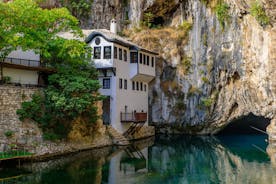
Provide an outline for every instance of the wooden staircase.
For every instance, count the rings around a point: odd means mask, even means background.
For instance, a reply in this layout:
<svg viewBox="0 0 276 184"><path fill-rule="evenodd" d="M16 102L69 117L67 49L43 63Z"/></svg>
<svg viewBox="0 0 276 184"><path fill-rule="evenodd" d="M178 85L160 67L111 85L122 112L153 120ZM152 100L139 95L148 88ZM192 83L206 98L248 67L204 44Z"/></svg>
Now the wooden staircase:
<svg viewBox="0 0 276 184"><path fill-rule="evenodd" d="M141 128L142 128L145 123L146 122L138 122L140 123L136 122L133 122L127 130L127 131L122 134L124 135L122 136L127 137L131 135L134 135L135 132L139 132Z"/></svg>
<svg viewBox="0 0 276 184"><path fill-rule="evenodd" d="M116 130L111 126L107 126L107 129L109 134L112 139L114 144L119 146L123 146L131 144L130 143L127 139L126 137L125 137Z"/></svg>

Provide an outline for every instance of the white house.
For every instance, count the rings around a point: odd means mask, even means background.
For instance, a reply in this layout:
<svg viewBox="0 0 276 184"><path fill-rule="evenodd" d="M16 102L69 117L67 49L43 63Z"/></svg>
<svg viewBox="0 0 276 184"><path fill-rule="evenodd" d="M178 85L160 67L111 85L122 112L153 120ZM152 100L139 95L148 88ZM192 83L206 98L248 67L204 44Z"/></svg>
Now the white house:
<svg viewBox="0 0 276 184"><path fill-rule="evenodd" d="M155 77L156 56L159 54L141 47L116 34L117 29L115 20L112 20L110 30L103 29L95 30L83 30L84 35L87 35L85 42L92 47L93 53L93 60L99 72L99 80L102 85L100 93L106 97L103 103L103 119L104 123L111 126L121 133L125 133L125 135L135 133L132 131L137 131L145 125L148 125L148 85ZM17 50L9 55L4 62L0 63L3 71L3 76L10 76L13 83L34 85L41 84L43 81L44 75L40 75L46 73L47 69L42 67L40 63L40 57L31 51L25 51ZM80 38L76 38L71 33L65 32L57 35L67 39L82 39Z"/></svg>
<svg viewBox="0 0 276 184"><path fill-rule="evenodd" d="M121 133L132 132L130 126L141 126L148 124L148 88L149 82L155 78L155 66L157 53L154 52L141 47L123 38L116 34L116 21L112 19L110 30L101 29L99 30L92 30L85 41L92 47L93 53L93 61L100 74L99 79L102 86L100 93L106 97L103 104L103 120L105 124L109 124Z"/></svg>

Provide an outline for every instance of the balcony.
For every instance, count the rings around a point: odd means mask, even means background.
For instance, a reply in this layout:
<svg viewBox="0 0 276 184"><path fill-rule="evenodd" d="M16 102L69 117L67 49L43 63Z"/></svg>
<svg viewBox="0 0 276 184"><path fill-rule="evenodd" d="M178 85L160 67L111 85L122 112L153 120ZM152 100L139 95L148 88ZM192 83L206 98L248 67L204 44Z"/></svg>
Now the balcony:
<svg viewBox="0 0 276 184"><path fill-rule="evenodd" d="M139 112L138 114L138 112L126 113L121 112L120 116L122 124L123 123L128 123L132 122L137 123L143 123L147 121L147 113L143 112Z"/></svg>
<svg viewBox="0 0 276 184"><path fill-rule="evenodd" d="M17 65L20 65L30 67L42 67L40 61L34 60L19 59L17 58L5 58L3 62L6 63Z"/></svg>
<svg viewBox="0 0 276 184"><path fill-rule="evenodd" d="M38 60L34 60L24 59L15 58L7 57L6 59L5 57L3 61L0 61L0 64L5 67L9 68L22 69L27 70L40 71L48 73L54 73L55 71L55 69L48 63L42 63Z"/></svg>

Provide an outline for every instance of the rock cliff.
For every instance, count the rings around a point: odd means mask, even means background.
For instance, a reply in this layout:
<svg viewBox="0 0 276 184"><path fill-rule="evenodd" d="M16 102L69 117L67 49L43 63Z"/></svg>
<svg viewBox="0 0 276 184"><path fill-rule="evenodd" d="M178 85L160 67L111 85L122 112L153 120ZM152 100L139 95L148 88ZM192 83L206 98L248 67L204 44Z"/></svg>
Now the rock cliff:
<svg viewBox="0 0 276 184"><path fill-rule="evenodd" d="M108 28L110 20L114 17L118 19L120 32L126 28L130 30L137 29L141 22L145 21L145 14L151 13L151 23L156 27L162 30L181 26L184 22L188 22L192 25L188 35L178 43L173 43L171 38L176 34L168 31L159 31L160 37L156 48L160 53L156 79L152 82L150 96L151 121L163 131L162 127L170 127L174 133L189 133L212 134L217 132L234 120L244 117L251 113L255 115L270 119L276 119L276 2L272 0L260 0L264 11L270 20L270 25L262 26L251 13L252 2L244 0L223 0L227 5L227 20L220 22L216 13L216 5L223 1L215 0L130 0L121 1L93 0L91 10L86 17L81 17L81 23L84 28ZM144 35L149 35L152 30L142 30L138 32L132 32L131 39L146 47L154 47L144 44L141 38L144 31ZM184 64L186 68L182 69Z"/></svg>
<svg viewBox="0 0 276 184"><path fill-rule="evenodd" d="M229 7L228 13L229 17L223 28L215 12L214 7L217 1L209 1L205 2L197 0L191 1L164 1L174 6L163 12L163 19L162 26L174 26L182 23L183 19L192 23L192 27L187 44L178 46L180 49L180 57L163 57L174 48L170 45L163 45L159 67L156 80L152 82L152 91L150 96L151 104L152 122L161 127L168 126L174 128L170 130L176 133L191 133L212 134L217 132L234 120L244 117L252 113L257 116L261 116L267 118L272 119L276 118L276 49L275 45L276 41L276 30L275 26L276 18L276 3L272 1L263 1L264 10L270 19L270 25L262 26L257 21L250 11L252 4L247 1L237 1L229 0L225 1ZM140 2L143 8L134 13L135 18L130 18L135 25L137 16L149 10L153 10L160 11L160 0ZM180 69L183 59L183 55L190 60L190 69L184 76ZM175 85L170 85L168 89L164 90L161 86L168 82ZM140 20L144 19L140 16ZM130 6L135 4L130 3Z"/></svg>

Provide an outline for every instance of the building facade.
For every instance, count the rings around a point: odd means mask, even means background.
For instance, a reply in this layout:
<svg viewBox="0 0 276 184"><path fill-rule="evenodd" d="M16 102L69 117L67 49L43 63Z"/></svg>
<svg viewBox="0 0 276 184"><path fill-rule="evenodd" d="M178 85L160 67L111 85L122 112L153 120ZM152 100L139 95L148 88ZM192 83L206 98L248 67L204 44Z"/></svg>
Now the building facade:
<svg viewBox="0 0 276 184"><path fill-rule="evenodd" d="M31 50L24 51L20 49L11 52L7 57L2 60L4 61L0 61L0 81L4 82L5 83L9 83L17 85L41 86L44 86L47 80L47 74L52 72L50 70L41 65L40 55Z"/></svg>
<svg viewBox="0 0 276 184"><path fill-rule="evenodd" d="M121 133L123 133L128 130L132 123L141 123L147 125L148 123L148 86L150 81L154 79L155 75L156 53L143 48L121 37L116 34L116 21L112 20L110 32L109 30L93 30L86 39L86 42L92 47L93 53L93 60L99 72L99 80L102 85L102 87L99 92L106 97L103 104L103 119L104 123L112 126Z"/></svg>

